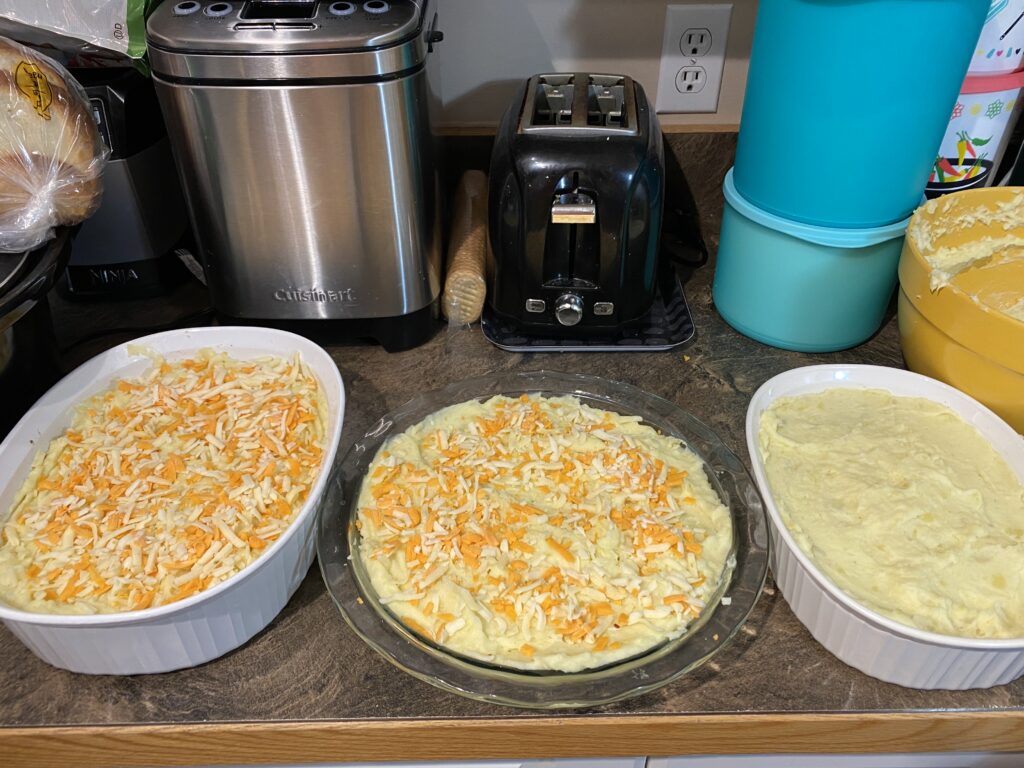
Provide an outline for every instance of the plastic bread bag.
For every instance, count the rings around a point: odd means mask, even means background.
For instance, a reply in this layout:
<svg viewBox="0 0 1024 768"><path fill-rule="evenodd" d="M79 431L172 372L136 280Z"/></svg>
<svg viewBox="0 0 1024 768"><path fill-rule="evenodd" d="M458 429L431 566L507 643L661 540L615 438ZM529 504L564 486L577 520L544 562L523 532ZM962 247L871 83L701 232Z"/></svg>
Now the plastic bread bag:
<svg viewBox="0 0 1024 768"><path fill-rule="evenodd" d="M69 69L123 68L132 67L144 74L149 74L148 63L145 57L137 59L72 38L63 36L42 28L29 26L12 21L0 15L0 35L45 55Z"/></svg>
<svg viewBox="0 0 1024 768"><path fill-rule="evenodd" d="M98 207L102 191L101 174L107 154L91 112L86 94L63 67L45 56L4 38L0 38L0 252L17 252L32 249L52 237L55 226L77 224L92 214Z"/></svg>
<svg viewBox="0 0 1024 768"><path fill-rule="evenodd" d="M64 39L57 47L67 51L97 49L113 52L134 59L141 58L146 52L145 21L150 10L158 4L158 0L4 0L0 5L0 18L8 23L4 25L7 29L20 27L50 34L51 39Z"/></svg>

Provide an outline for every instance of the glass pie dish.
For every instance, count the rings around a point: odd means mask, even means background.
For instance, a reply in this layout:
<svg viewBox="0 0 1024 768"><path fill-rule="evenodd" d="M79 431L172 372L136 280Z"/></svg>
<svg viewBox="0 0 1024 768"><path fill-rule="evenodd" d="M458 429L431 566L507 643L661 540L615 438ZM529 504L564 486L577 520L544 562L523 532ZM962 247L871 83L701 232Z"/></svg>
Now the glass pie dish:
<svg viewBox="0 0 1024 768"><path fill-rule="evenodd" d="M725 646L746 621L762 590L768 566L768 528L761 497L741 462L708 427L672 403L637 388L593 376L543 372L497 374L466 380L420 395L380 419L347 451L326 491L318 530L318 559L328 590L347 624L376 651L405 672L440 688L481 701L538 709L575 708L603 704L641 694L667 684L707 661ZM368 467L384 443L442 408L471 400L485 400L496 395L518 396L525 393L546 396L575 395L584 405L642 418L642 422L682 442L702 459L708 480L730 512L733 529L732 545L720 583L698 618L683 633L624 660L576 672L530 671L481 661L458 654L411 630L378 600L359 554L362 539L355 523L357 498Z"/></svg>

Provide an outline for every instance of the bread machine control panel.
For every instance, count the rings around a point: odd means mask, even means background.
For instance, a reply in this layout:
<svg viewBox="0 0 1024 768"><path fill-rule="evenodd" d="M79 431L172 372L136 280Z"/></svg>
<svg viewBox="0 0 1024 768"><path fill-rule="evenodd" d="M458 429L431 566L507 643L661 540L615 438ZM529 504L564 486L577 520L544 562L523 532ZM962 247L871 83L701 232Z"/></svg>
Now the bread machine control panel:
<svg viewBox="0 0 1024 768"><path fill-rule="evenodd" d="M397 43L413 35L421 22L423 0L176 0L171 0L155 10L156 20L148 25L157 47L175 51L185 47L212 53L281 52L328 49L342 51L381 47Z"/></svg>
<svg viewBox="0 0 1024 768"><path fill-rule="evenodd" d="M298 18L312 19L316 16L320 0L248 0L239 4L242 9L241 18L293 19ZM325 3L327 15L338 17L352 16L359 10L367 14L377 16L387 13L391 8L391 3L386 0L369 0L361 3L344 1ZM214 18L229 16L235 11L235 3L221 1L204 4L196 0L184 0L173 5L172 13L176 16L187 16L202 11L203 15Z"/></svg>

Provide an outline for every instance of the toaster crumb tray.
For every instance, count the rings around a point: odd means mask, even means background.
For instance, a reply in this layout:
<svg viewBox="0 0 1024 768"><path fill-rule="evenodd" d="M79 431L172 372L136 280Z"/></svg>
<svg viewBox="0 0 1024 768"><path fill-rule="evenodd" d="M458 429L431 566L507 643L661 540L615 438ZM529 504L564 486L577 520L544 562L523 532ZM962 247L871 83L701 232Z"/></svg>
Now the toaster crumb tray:
<svg viewBox="0 0 1024 768"><path fill-rule="evenodd" d="M499 318L485 305L481 320L481 328L485 338L501 349L514 352L643 352L675 350L690 344L695 339L695 329L682 286L677 277L671 281L672 291L666 298L659 289L649 311L643 318L617 334L576 338L561 338L552 336L526 335L513 324Z"/></svg>

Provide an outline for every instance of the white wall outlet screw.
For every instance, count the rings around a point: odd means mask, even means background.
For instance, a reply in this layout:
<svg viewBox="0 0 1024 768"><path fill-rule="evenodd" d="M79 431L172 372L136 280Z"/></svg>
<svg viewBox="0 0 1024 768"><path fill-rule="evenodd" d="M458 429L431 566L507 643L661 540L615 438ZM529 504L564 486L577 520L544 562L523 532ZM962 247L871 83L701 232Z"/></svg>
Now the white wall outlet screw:
<svg viewBox="0 0 1024 768"><path fill-rule="evenodd" d="M732 3L688 5L673 4L667 6L656 105L657 113L696 113L716 111L722 81Z"/></svg>

